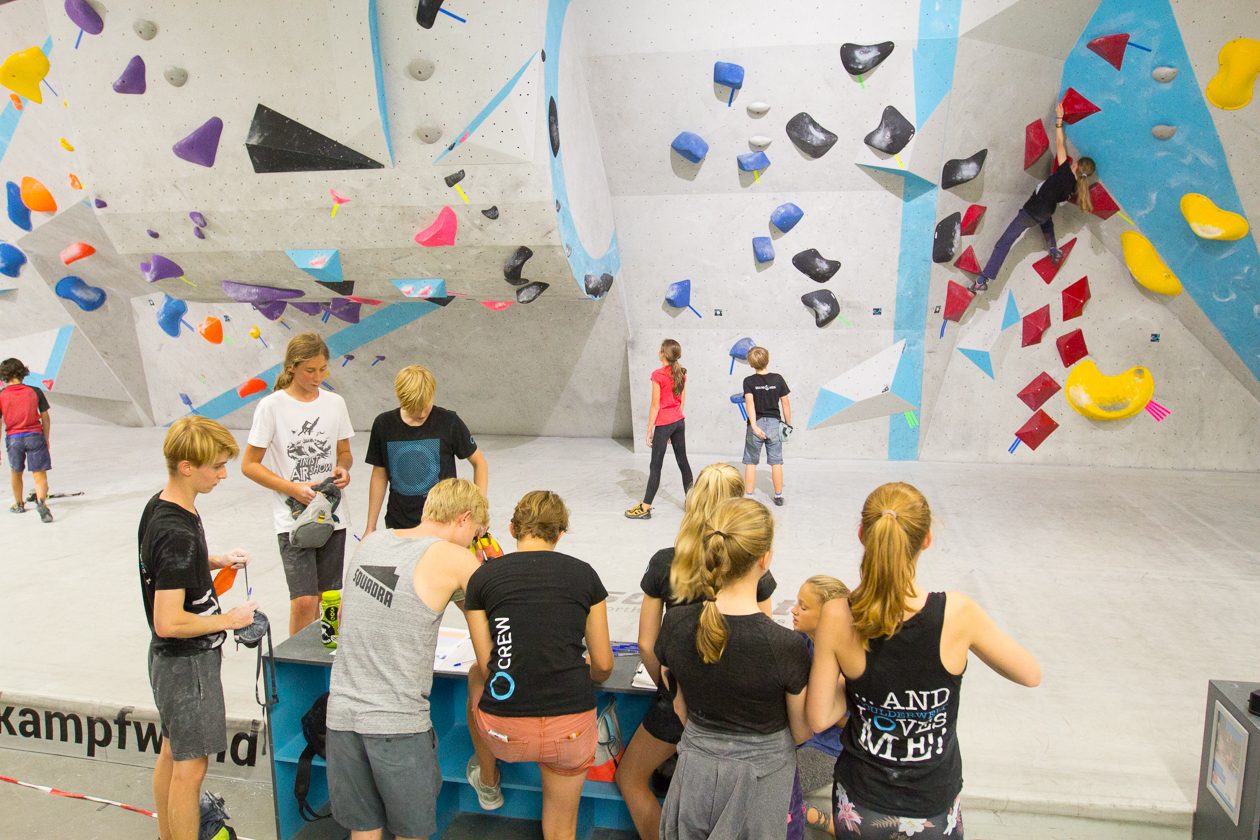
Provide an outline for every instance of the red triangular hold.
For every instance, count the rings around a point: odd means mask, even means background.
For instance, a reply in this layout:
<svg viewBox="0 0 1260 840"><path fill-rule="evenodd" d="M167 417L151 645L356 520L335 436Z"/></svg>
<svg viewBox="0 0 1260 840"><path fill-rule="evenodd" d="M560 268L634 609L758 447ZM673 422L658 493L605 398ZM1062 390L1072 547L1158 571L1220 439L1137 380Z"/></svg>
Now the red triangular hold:
<svg viewBox="0 0 1260 840"><path fill-rule="evenodd" d="M1106 220L1120 210L1119 206L1106 188L1100 182L1096 182L1091 185L1089 192L1092 208L1091 213L1101 219Z"/></svg>
<svg viewBox="0 0 1260 840"><path fill-rule="evenodd" d="M1088 276L1082 276L1079 280L1062 290L1061 295L1063 318L1064 322L1080 316L1083 312L1084 306L1091 298Z"/></svg>
<svg viewBox="0 0 1260 840"><path fill-rule="evenodd" d="M1049 149L1049 140L1043 123L1040 118L1031 122L1026 126L1025 135L1024 168L1027 169L1041 157Z"/></svg>
<svg viewBox="0 0 1260 840"><path fill-rule="evenodd" d="M1064 367L1068 368L1089 354L1081 329L1076 329L1059 337L1055 342Z"/></svg>
<svg viewBox="0 0 1260 840"><path fill-rule="evenodd" d="M953 265L960 270L973 274L979 274L981 269L974 251L973 247L969 245L958 258Z"/></svg>
<svg viewBox="0 0 1260 840"><path fill-rule="evenodd" d="M1075 237L1061 247L1062 256L1058 264L1054 263L1048 255L1036 261L1032 267L1048 286L1053 281L1059 270L1066 262L1078 238Z"/></svg>
<svg viewBox="0 0 1260 840"><path fill-rule="evenodd" d="M1051 324L1051 317L1050 308L1048 304L1022 318L1022 347L1039 344L1042 340L1044 334L1049 328Z"/></svg>
<svg viewBox="0 0 1260 840"><path fill-rule="evenodd" d="M1018 396L1031 410L1036 411L1052 396L1062 389L1060 384L1044 370L1019 392Z"/></svg>
<svg viewBox="0 0 1260 840"><path fill-rule="evenodd" d="M1031 449L1036 450L1045 439L1058 428L1058 423L1041 409L1034 414L1014 435Z"/></svg>
<svg viewBox="0 0 1260 840"><path fill-rule="evenodd" d="M971 235L975 233L978 225L987 210L986 205L972 204L967 209L964 214L961 224L961 235Z"/></svg>
<svg viewBox="0 0 1260 840"><path fill-rule="evenodd" d="M1121 69L1126 48L1130 37L1129 33L1119 33L1094 38L1087 43L1087 48L1101 57L1117 70Z"/></svg>
<svg viewBox="0 0 1260 840"><path fill-rule="evenodd" d="M1095 113L1100 112L1100 108L1095 105L1073 88L1069 87L1062 101L1064 112L1064 123L1073 124Z"/></svg>
<svg viewBox="0 0 1260 840"><path fill-rule="evenodd" d="M967 309L974 298L975 294L957 282L950 280L947 287L947 294L943 316L945 320L958 322Z"/></svg>

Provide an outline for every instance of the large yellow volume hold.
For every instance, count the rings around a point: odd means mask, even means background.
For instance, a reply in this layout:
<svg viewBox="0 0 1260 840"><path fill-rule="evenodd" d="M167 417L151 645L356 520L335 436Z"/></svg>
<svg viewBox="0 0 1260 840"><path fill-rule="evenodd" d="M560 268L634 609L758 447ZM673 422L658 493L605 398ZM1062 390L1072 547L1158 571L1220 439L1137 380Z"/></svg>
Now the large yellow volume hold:
<svg viewBox="0 0 1260 840"><path fill-rule="evenodd" d="M49 72L50 66L48 58L38 46L33 46L27 49L9 55L0 66L0 84L21 96L37 103L42 103L42 97L39 85Z"/></svg>
<svg viewBox="0 0 1260 840"><path fill-rule="evenodd" d="M1118 375L1110 376L1103 374L1092 359L1085 358L1073 367L1066 378L1064 394L1069 404L1080 414L1094 420L1118 420L1132 416L1143 410L1154 394L1154 380L1150 371L1144 367L1136 366Z"/></svg>
<svg viewBox="0 0 1260 840"><path fill-rule="evenodd" d="M1202 194L1188 193L1180 199L1180 209L1191 229L1199 238L1231 241L1240 239L1247 235L1249 228L1248 220L1239 214L1219 208L1210 198Z"/></svg>
<svg viewBox="0 0 1260 840"><path fill-rule="evenodd" d="M1179 295L1183 290L1181 282L1165 263L1149 240L1139 232L1130 230L1122 233L1120 238L1124 260L1134 279L1141 286L1157 293L1169 296Z"/></svg>
<svg viewBox="0 0 1260 840"><path fill-rule="evenodd" d="M1245 107L1252 99L1255 80L1260 71L1260 41L1243 37L1227 42L1218 53L1219 70L1206 86L1205 96L1212 105L1225 110L1235 110Z"/></svg>

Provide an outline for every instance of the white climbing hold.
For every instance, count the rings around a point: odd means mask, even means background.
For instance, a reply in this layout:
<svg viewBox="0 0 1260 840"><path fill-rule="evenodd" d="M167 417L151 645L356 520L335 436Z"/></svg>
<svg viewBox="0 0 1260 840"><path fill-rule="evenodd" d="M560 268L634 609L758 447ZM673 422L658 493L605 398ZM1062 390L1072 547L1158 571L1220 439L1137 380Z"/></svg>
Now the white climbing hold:
<svg viewBox="0 0 1260 840"><path fill-rule="evenodd" d="M758 117L764 116L769 111L770 107L768 103L761 101L755 101L745 106L749 116Z"/></svg>
<svg viewBox="0 0 1260 840"><path fill-rule="evenodd" d="M1177 130L1175 126L1160 124L1154 126L1151 130L1152 135L1160 140L1167 140L1174 136Z"/></svg>
<svg viewBox="0 0 1260 840"><path fill-rule="evenodd" d="M755 150L762 150L768 147L772 143L772 138L764 135L755 135L747 140L751 149Z"/></svg>
<svg viewBox="0 0 1260 840"><path fill-rule="evenodd" d="M183 68L175 66L170 66L164 72L164 77L169 84L176 87L182 87L186 82L188 78L188 72Z"/></svg>
<svg viewBox="0 0 1260 840"><path fill-rule="evenodd" d="M143 40L151 40L156 36L158 29L157 24L151 20L143 19L137 19L133 24L133 31Z"/></svg>
<svg viewBox="0 0 1260 840"><path fill-rule="evenodd" d="M1166 66L1163 66L1154 68L1151 75L1154 80L1164 83L1171 82L1178 74L1177 68Z"/></svg>

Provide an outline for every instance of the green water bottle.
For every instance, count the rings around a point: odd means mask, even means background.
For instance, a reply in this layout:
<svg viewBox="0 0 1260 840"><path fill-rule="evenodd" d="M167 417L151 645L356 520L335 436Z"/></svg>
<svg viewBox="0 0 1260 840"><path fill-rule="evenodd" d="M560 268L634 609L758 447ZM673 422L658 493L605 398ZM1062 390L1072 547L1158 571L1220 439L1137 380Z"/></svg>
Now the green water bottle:
<svg viewBox="0 0 1260 840"><path fill-rule="evenodd" d="M341 594L339 590L330 590L322 593L321 600L320 632L322 644L329 649L336 649L339 630L339 624L341 600Z"/></svg>

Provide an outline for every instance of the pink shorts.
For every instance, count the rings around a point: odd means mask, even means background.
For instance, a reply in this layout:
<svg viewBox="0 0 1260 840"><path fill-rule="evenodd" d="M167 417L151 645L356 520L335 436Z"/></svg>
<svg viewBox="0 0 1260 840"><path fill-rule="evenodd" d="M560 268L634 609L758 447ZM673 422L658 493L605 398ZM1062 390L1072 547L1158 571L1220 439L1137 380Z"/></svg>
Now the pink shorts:
<svg viewBox="0 0 1260 840"><path fill-rule="evenodd" d="M582 775L593 765L597 741L596 713L594 709L585 712L551 717L504 717L486 713L474 704L474 717L479 733L497 759L510 763L535 762L560 775Z"/></svg>

